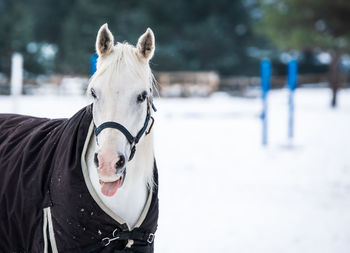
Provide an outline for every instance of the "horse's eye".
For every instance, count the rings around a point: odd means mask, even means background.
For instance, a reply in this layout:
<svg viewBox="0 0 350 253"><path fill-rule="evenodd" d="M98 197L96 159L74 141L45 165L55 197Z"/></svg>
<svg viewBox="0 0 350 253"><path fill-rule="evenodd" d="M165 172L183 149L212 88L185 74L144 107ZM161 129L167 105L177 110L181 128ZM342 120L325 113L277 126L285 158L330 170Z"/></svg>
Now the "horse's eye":
<svg viewBox="0 0 350 253"><path fill-rule="evenodd" d="M97 97L97 96L95 91L92 87L90 91L92 96L92 97L96 99Z"/></svg>
<svg viewBox="0 0 350 253"><path fill-rule="evenodd" d="M147 97L147 93L148 92L144 91L142 93L138 95L137 100L138 103L142 103Z"/></svg>

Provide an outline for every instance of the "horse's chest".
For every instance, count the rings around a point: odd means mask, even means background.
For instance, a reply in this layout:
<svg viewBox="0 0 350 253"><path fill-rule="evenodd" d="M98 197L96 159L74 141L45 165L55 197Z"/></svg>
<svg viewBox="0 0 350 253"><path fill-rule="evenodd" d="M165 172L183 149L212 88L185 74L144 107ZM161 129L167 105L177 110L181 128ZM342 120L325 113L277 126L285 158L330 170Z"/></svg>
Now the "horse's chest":
<svg viewBox="0 0 350 253"><path fill-rule="evenodd" d="M106 196L102 194L101 190L101 186L99 183L99 179L96 166L93 160L93 154L96 149L96 142L93 136L89 142L89 144L85 159L86 159L88 172L89 174L89 179L93 187L95 192L103 203L106 206L117 216L127 223L130 228L133 228L139 219L144 209L147 200L148 194L148 189L146 185L145 181L143 177L137 173L137 168L134 166L127 168L127 172L125 181L122 187L118 190L116 194L111 197Z"/></svg>
<svg viewBox="0 0 350 253"><path fill-rule="evenodd" d="M107 207L116 215L122 219L132 228L137 222L145 206L147 199L147 189L143 181L141 179L138 183L137 181L132 183L128 182L128 174L123 186L117 192L114 196L110 197L104 196L101 192L101 187L98 178L97 171L93 164L88 163L88 168L89 172L90 180L94 189L98 196Z"/></svg>
<svg viewBox="0 0 350 253"><path fill-rule="evenodd" d="M99 190L99 195L102 200L106 206L110 208L113 212L127 222L130 227L134 227L140 217L145 205L147 198L147 191L146 187L142 187L133 186L135 187L130 187L126 189L120 189L114 197L106 197L102 195ZM97 191L100 189L96 189Z"/></svg>

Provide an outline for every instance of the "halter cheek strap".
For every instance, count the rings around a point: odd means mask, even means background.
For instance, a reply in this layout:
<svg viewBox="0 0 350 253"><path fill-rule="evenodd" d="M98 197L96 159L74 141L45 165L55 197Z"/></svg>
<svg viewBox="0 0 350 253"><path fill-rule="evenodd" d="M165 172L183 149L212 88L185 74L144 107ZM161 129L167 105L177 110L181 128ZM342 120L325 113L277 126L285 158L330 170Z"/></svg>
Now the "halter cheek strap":
<svg viewBox="0 0 350 253"><path fill-rule="evenodd" d="M103 123L94 130L96 138L100 132L104 129L109 128L113 128L118 130L124 134L129 143L131 148L131 152L129 158L130 162L133 158L136 151L136 145L144 134L147 135L149 134L152 128L154 123L154 119L151 115L150 108L150 103L152 108L155 112L157 111L153 103L148 100L147 103L147 113L145 121L143 126L139 131L135 137L122 125L116 122L108 121L110 122L105 122ZM151 120L150 128L149 128L147 132L146 130Z"/></svg>

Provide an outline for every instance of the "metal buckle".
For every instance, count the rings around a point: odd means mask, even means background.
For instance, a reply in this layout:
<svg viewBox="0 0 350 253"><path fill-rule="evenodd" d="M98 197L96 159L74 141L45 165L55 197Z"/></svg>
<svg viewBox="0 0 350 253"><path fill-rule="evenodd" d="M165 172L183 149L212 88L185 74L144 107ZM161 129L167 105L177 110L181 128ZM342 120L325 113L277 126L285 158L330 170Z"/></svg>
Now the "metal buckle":
<svg viewBox="0 0 350 253"><path fill-rule="evenodd" d="M148 129L145 133L145 135L148 135L150 133L154 123L154 119L152 116L150 117L151 123Z"/></svg>
<svg viewBox="0 0 350 253"><path fill-rule="evenodd" d="M105 247L109 245L112 241L117 240L121 237L116 236L118 235L114 233L116 233L118 229L115 229L112 234L113 237L112 238L106 237L101 240L101 241L104 245Z"/></svg>
<svg viewBox="0 0 350 253"><path fill-rule="evenodd" d="M155 235L152 233L150 233L147 240L147 241L150 245L154 240Z"/></svg>
<svg viewBox="0 0 350 253"><path fill-rule="evenodd" d="M113 232L113 234L112 232L113 237L117 237L117 234L114 233L118 232L118 228L116 228Z"/></svg>
<svg viewBox="0 0 350 253"><path fill-rule="evenodd" d="M104 245L105 247L109 245L110 243L110 238L106 237L101 240L101 241ZM106 241L108 242L105 242Z"/></svg>

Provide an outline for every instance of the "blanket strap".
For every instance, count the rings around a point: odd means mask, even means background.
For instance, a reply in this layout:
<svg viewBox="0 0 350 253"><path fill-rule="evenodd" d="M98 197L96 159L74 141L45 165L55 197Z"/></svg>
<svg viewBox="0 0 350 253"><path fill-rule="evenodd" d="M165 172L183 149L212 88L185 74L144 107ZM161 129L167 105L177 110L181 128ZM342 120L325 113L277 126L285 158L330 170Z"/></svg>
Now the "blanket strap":
<svg viewBox="0 0 350 253"><path fill-rule="evenodd" d="M97 243L89 245L80 249L83 252L89 253L98 252L103 248L113 244L117 241L122 241L131 240L138 241L145 244L145 245L152 244L155 236L154 233L141 231L142 230L123 231L119 231L116 228L113 232L111 237L106 237ZM130 252L125 249L121 251L115 251L118 252ZM133 252L135 251L130 251Z"/></svg>

